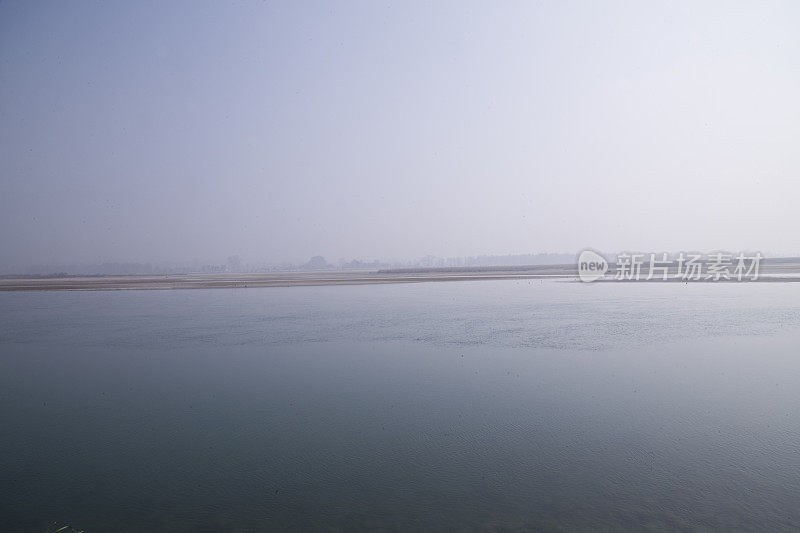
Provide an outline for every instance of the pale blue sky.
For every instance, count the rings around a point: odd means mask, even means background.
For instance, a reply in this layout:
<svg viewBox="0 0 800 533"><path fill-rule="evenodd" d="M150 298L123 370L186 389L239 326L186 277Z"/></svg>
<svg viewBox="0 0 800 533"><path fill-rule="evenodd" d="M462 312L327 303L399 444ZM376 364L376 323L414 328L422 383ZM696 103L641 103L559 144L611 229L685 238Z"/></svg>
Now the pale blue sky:
<svg viewBox="0 0 800 533"><path fill-rule="evenodd" d="M327 258L403 258L597 249L800 251L793 229L800 227L800 31L800 2L195 2L33 2L5 0L0 11L0 268L46 263L197 260L217 263L236 253L246 261L301 261L319 253Z"/></svg>

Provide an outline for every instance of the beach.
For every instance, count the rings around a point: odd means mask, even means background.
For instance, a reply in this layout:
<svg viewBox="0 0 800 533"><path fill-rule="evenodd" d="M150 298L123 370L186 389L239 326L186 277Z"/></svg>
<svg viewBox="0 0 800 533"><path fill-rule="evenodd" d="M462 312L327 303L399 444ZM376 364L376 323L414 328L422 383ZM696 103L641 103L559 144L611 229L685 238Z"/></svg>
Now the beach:
<svg viewBox="0 0 800 533"><path fill-rule="evenodd" d="M575 273L563 268L548 266L527 270L500 269L484 271L437 271L432 270L398 271L330 271L308 272L195 274L111 276L29 277L7 277L0 280L0 291L53 290L129 290L133 289L148 290L276 287L334 285L351 285L483 280L544 279L558 279L575 278Z"/></svg>
<svg viewBox="0 0 800 533"><path fill-rule="evenodd" d="M75 290L152 290L287 287L339 285L357 285L434 282L519 280L547 280L578 281L576 265L564 264L559 265L502 266L490 267L399 268L380 270L331 270L255 273L185 273L164 275L28 276L21 275L0 277L0 291ZM747 279L743 282L787 282L800 281L800 261L795 258L766 259L757 279ZM644 275L635 282L686 282L672 267L667 280L657 278L648 280ZM616 267L612 264L606 275L597 282L616 282ZM736 278L716 280L702 278L690 282L736 282Z"/></svg>

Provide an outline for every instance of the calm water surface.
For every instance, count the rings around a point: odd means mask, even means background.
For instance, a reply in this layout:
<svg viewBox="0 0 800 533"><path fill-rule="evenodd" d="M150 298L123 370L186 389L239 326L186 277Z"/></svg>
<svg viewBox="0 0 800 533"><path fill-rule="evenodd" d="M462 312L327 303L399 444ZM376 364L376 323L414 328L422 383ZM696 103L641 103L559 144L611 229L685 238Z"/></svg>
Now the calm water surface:
<svg viewBox="0 0 800 533"><path fill-rule="evenodd" d="M4 531L42 532L54 521L91 532L321 530L688 530L798 530L800 521L800 284L583 284L562 282L499 281L224 290L0 293L0 513Z"/></svg>

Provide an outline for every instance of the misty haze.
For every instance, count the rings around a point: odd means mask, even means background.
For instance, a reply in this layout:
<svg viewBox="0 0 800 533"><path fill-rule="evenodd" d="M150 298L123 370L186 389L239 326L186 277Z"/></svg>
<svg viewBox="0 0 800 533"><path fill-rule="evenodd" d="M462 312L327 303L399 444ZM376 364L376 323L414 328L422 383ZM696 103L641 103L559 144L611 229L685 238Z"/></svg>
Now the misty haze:
<svg viewBox="0 0 800 533"><path fill-rule="evenodd" d="M800 3L786 1L746 2L371 2L361 1L129 2L0 0L0 510L4 531L36 533L318 531L800 531L800 411L800 248L791 231L800 226L800 98Z"/></svg>

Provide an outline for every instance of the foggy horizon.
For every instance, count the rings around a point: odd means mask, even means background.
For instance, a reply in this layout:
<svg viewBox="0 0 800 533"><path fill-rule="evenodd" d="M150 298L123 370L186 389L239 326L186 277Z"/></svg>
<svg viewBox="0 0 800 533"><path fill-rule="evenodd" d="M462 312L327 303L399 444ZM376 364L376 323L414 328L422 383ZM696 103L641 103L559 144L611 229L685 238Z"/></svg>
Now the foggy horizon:
<svg viewBox="0 0 800 533"><path fill-rule="evenodd" d="M800 531L800 357L800 247L792 229L800 226L800 1L447 0L390 2L378 0L138 0L0 0L0 473L0 515L13 532L58 533L543 531Z"/></svg>
<svg viewBox="0 0 800 533"><path fill-rule="evenodd" d="M408 261L427 256L452 257L538 253L575 253L588 247L605 251L756 250L774 255L798 255L789 229L800 224L794 191L800 160L796 147L800 136L800 39L796 31L800 5L788 2L662 3L459 3L195 3L32 3L0 1L0 271L9 272L35 265L182 262L219 263L236 254L249 263L302 263L319 254L327 259Z"/></svg>

